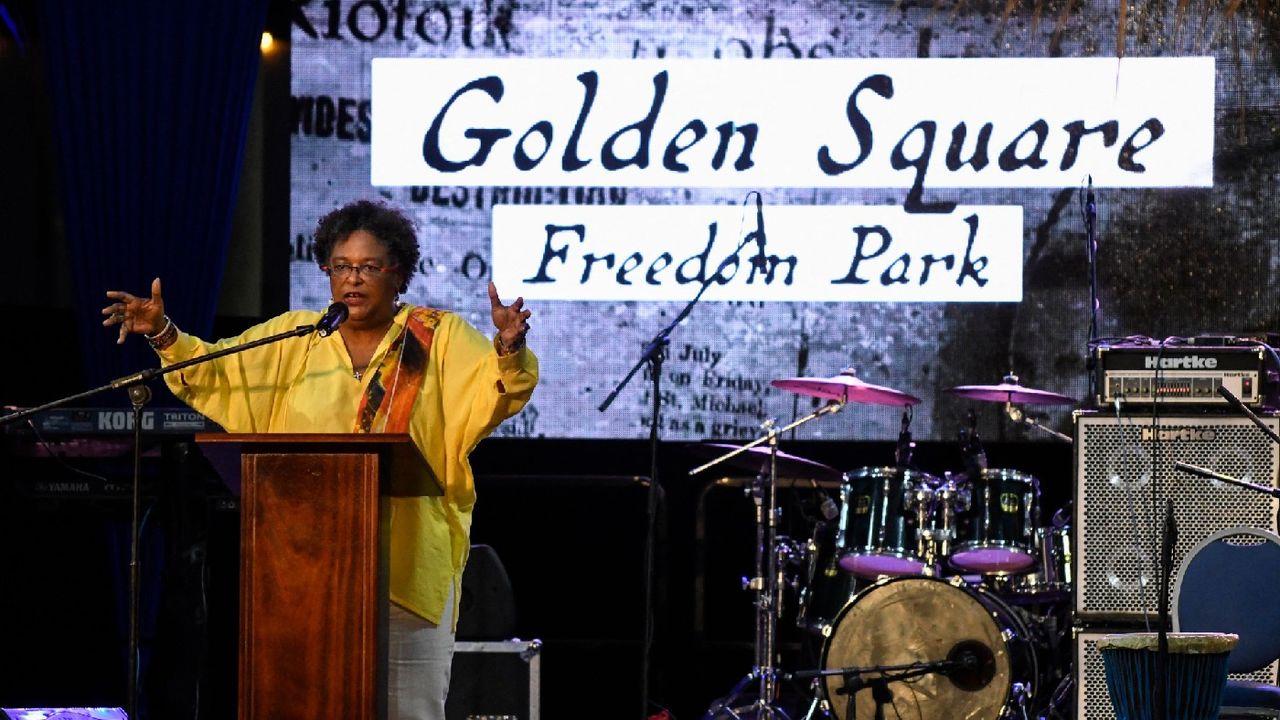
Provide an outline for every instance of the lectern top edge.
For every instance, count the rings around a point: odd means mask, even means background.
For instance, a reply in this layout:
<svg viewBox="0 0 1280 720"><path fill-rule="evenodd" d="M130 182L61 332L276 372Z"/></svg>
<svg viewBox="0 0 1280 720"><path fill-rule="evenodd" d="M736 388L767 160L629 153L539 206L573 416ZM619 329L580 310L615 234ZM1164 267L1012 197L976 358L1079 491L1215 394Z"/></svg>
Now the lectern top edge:
<svg viewBox="0 0 1280 720"><path fill-rule="evenodd" d="M377 454L381 457L384 494L397 497L438 496L442 494L442 486L408 433L200 433L195 436L195 441L228 487L238 496L241 488L241 458L245 455L278 454Z"/></svg>

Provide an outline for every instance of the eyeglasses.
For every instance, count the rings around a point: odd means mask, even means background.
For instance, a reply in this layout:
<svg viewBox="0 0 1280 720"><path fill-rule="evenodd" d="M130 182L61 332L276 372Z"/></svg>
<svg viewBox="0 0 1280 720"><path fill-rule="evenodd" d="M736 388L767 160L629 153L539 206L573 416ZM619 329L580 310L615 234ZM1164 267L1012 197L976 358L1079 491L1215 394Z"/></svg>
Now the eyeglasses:
<svg viewBox="0 0 1280 720"><path fill-rule="evenodd" d="M362 275L368 279L378 278L396 269L399 266L393 265L381 266L373 264L356 265L344 264L336 264L331 266L322 264L321 269L330 276L346 280L354 274Z"/></svg>

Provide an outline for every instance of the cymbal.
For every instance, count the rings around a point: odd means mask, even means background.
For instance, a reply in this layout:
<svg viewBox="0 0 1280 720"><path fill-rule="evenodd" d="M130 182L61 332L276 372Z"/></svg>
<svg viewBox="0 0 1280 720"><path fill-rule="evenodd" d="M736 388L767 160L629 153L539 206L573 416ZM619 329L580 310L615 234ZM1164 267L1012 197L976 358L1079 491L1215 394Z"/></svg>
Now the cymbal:
<svg viewBox="0 0 1280 720"><path fill-rule="evenodd" d="M777 388L802 395L846 402L900 407L920 404L921 399L891 388L870 384L858 379L851 369L829 378L812 378L802 377L773 380L770 385Z"/></svg>
<svg viewBox="0 0 1280 720"><path fill-rule="evenodd" d="M844 477L842 472L822 463L786 453L780 450L777 453L777 469L780 477L841 481ZM756 474L769 472L770 452L766 445L760 445L749 449L724 462L724 466ZM712 443L698 443L685 446L692 454L709 459L713 459L740 447L732 444Z"/></svg>
<svg viewBox="0 0 1280 720"><path fill-rule="evenodd" d="M1008 382L1007 381L997 385L971 385L948 388L944 392L967 399L992 402L1020 404L1061 405L1075 405L1076 400L1067 396L1047 391L1022 386L1016 382Z"/></svg>

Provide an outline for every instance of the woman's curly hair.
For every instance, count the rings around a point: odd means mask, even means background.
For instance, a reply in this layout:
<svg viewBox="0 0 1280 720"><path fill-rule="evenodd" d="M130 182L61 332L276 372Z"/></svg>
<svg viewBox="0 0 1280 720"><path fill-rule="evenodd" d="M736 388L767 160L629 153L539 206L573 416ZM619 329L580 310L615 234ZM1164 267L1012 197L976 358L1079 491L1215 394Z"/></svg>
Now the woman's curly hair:
<svg viewBox="0 0 1280 720"><path fill-rule="evenodd" d="M357 200L326 214L319 221L311 247L313 258L322 267L328 264L335 245L344 240L357 230L363 230L371 234L387 248L391 263L396 266L401 278L399 293L407 292L410 280L416 271L420 256L420 248L413 222L399 210L383 203L366 200Z"/></svg>

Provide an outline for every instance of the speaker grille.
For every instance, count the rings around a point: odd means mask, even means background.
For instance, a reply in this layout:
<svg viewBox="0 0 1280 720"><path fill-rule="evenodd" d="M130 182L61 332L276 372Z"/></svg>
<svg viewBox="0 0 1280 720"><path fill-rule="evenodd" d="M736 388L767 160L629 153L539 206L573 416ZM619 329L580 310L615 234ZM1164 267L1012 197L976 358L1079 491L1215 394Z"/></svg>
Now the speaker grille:
<svg viewBox="0 0 1280 720"><path fill-rule="evenodd" d="M1105 681L1105 673L1100 653L1095 645L1097 641L1105 632L1079 632L1076 636L1076 656L1075 667L1077 671L1076 691L1078 720L1114 720L1115 716L1108 694Z"/></svg>
<svg viewBox="0 0 1280 720"><path fill-rule="evenodd" d="M1173 470L1173 463L1178 460L1264 486L1276 486L1280 455L1276 445L1246 418L1211 415L1161 416L1154 431L1150 415L1107 416L1082 414L1077 418L1075 451L1076 505L1075 539L1076 587L1075 610L1080 619L1141 620L1144 607L1154 614L1160 527L1165 497L1173 501L1178 534L1170 586L1186 554L1204 538L1223 528L1242 525L1276 530L1277 500L1237 486L1203 479ZM1263 419L1273 429L1280 429L1280 421L1273 414ZM1152 458L1158 443L1158 460L1153 474Z"/></svg>

